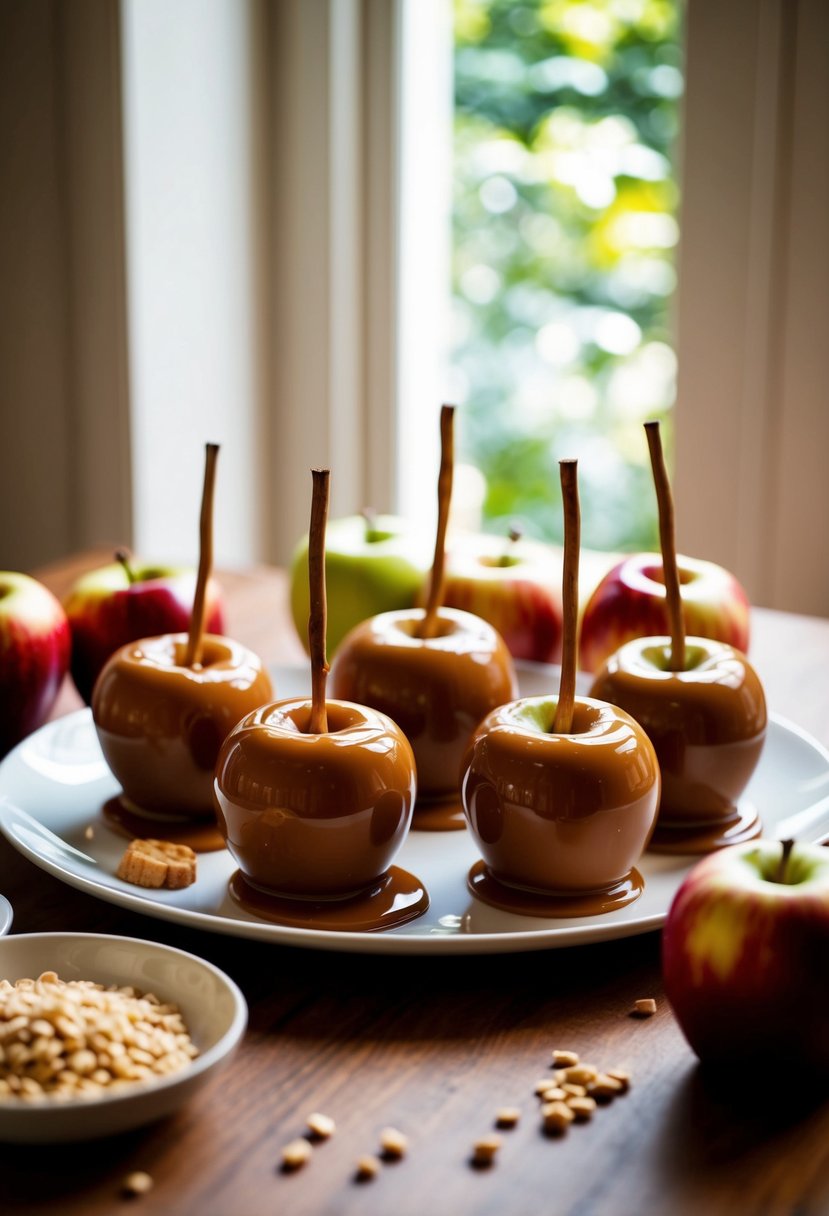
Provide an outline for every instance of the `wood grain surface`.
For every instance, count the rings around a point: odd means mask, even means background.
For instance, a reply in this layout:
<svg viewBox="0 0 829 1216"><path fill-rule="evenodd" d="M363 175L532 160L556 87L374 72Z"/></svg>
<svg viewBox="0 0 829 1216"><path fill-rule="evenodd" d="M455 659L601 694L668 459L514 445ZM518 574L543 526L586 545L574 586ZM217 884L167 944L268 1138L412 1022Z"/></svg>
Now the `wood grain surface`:
<svg viewBox="0 0 829 1216"><path fill-rule="evenodd" d="M184 1216L316 1216L341 1213L363 1216L619 1216L716 1213L810 1214L829 1213L829 1105L798 1095L797 1078L778 1075L773 1059L764 1063L752 1088L727 1075L705 1076L682 1037L661 992L658 934L583 948L504 956L456 958L391 958L312 952L205 934L127 912L71 889L36 868L0 841L0 887L15 907L14 933L72 929L160 939L208 958L237 979L250 1005L250 1026L235 1063L180 1114L153 1127L99 1142L44 1148L0 1147L0 1211L92 1216L124 1210ZM829 622L757 612L753 655L769 691L769 704L829 742ZM534 1083L550 1071L551 1051L562 1046L603 1067L623 1066L632 1072L631 1091L556 1140L542 1134ZM220 574L229 604L229 630L272 662L293 662L303 654L287 617L284 575L275 570ZM334 1138L315 1146L309 1164L291 1175L280 1170L280 1149L305 1131L305 1118L318 1110L337 1120ZM502 1147L491 1169L474 1169L469 1160L474 1140L492 1131L496 1111L507 1104L522 1110L517 1128L502 1132ZM410 1139L405 1158L383 1164L373 1181L355 1181L356 1159L377 1152L380 1131L394 1125ZM86 555L38 573L59 593L97 555ZM150 1194L129 1201L119 1193L124 1176L138 1168L153 1175ZM658 1013L645 1021L629 1016L633 1001L655 996ZM59 706L64 713L78 704L69 688Z"/></svg>

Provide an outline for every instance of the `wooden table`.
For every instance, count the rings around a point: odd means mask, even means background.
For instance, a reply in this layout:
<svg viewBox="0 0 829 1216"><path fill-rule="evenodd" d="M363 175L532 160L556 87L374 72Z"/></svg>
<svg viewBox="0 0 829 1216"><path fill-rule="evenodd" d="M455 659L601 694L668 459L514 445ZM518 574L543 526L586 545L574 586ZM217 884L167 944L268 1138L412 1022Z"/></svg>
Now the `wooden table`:
<svg viewBox="0 0 829 1216"><path fill-rule="evenodd" d="M160 1125L105 1141L53 1148L0 1148L0 1211L92 1216L120 1210L120 1182L132 1169L148 1170L155 1189L131 1208L170 1216L241 1216L349 1213L407 1216L544 1216L825 1213L829 1210L829 1105L802 1102L770 1060L758 1095L703 1077L662 996L658 933L602 945L511 956L390 958L309 952L198 932L121 910L59 883L0 842L0 887L13 902L17 933L53 930L100 931L162 940L204 956L231 973L250 1004L250 1027L236 1062L188 1108ZM752 654L766 686L770 705L829 743L829 622L757 610ZM634 1074L631 1092L558 1141L541 1135L533 1084L547 1071L553 1047L570 1047L603 1066L624 1065ZM229 608L229 631L274 663L302 656L286 614L284 576L275 570L222 575ZM316 1109L335 1117L338 1133L315 1150L309 1166L291 1176L279 1171L280 1148L303 1131L305 1117ZM368 1184L354 1181L354 1161L376 1150L378 1132L390 1124L409 1135L409 1154ZM498 1107L514 1104L523 1110L519 1127L506 1133L496 1165L485 1172L469 1167L470 1146L489 1130ZM38 572L58 594L96 554ZM657 1016L640 1022L628 1016L633 1000L645 995L657 998ZM79 704L68 687L58 703L62 713Z"/></svg>

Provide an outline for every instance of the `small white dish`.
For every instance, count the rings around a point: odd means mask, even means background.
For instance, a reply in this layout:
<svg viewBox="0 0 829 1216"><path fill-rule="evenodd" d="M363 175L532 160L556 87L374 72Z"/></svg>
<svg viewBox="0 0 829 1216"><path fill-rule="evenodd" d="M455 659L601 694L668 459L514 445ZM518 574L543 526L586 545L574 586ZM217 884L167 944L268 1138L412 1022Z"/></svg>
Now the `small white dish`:
<svg viewBox="0 0 829 1216"><path fill-rule="evenodd" d="M0 937L6 935L9 931L11 927L13 918L13 912L12 905L5 896L0 895Z"/></svg>
<svg viewBox="0 0 829 1216"><path fill-rule="evenodd" d="M36 978L45 971L54 969L62 980L90 980L103 985L130 986L178 1006L200 1055L179 1072L104 1096L61 1103L28 1104L18 1100L0 1101L0 1141L23 1143L49 1143L90 1139L125 1131L170 1115L231 1060L247 1025L247 1004L237 985L217 967L189 953L155 942L99 934L46 933L8 936L0 940L0 979Z"/></svg>

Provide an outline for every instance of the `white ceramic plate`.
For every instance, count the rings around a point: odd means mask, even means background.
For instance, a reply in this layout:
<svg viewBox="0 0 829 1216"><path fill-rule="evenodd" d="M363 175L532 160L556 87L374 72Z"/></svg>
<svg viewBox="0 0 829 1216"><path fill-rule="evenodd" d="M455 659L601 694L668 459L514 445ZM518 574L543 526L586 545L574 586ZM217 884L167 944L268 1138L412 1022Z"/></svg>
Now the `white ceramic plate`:
<svg viewBox="0 0 829 1216"><path fill-rule="evenodd" d="M23 855L65 882L115 904L149 915L207 930L278 943L333 950L396 954L494 953L541 949L602 941L641 933L661 927L678 885L695 859L645 855L639 865L647 884L641 898L623 909L599 916L558 920L525 917L492 909L468 895L465 875L479 856L468 832L412 832L394 862L417 875L427 886L432 904L424 917L378 935L281 927L245 914L230 899L226 885L235 865L226 851L199 856L197 882L183 891L144 891L114 877L125 841L106 826L99 809L120 788L104 762L88 709L46 725L17 747L0 766L0 830ZM767 836L786 832L805 840L819 839L829 828L829 754L814 739L790 723L772 715L762 760L745 795L760 812ZM554 669L524 664L520 671L523 696L557 687ZM307 674L299 669L277 669L275 680L279 697L306 693ZM95 830L91 841L84 837L89 825Z"/></svg>
<svg viewBox="0 0 829 1216"><path fill-rule="evenodd" d="M235 983L215 966L186 952L154 942L100 934L50 933L9 936L0 941L0 977L13 982L22 978L36 978L45 971L54 969L62 980L90 980L105 985L131 986L144 993L152 993L179 1006L199 1054L192 1063L174 1074L105 1096L59 1104L0 1101L0 1140L21 1143L48 1143L86 1139L123 1132L171 1114L232 1058L247 1025L247 1005Z"/></svg>

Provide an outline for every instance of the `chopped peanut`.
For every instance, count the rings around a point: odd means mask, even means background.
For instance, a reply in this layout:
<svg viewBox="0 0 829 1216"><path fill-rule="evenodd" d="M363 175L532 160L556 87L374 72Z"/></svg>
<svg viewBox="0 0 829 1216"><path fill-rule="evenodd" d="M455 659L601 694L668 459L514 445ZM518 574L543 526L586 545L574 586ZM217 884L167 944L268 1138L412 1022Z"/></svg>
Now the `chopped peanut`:
<svg viewBox="0 0 829 1216"><path fill-rule="evenodd" d="M322 1139L328 1139L333 1135L336 1129L336 1125L333 1119L326 1115L318 1112L314 1112L308 1116L306 1123L309 1130L315 1138Z"/></svg>
<svg viewBox="0 0 829 1216"><path fill-rule="evenodd" d="M288 1143L283 1149L281 1156L283 1169L287 1171L297 1170L306 1164L312 1155L312 1147L306 1139L298 1138Z"/></svg>
<svg viewBox="0 0 829 1216"><path fill-rule="evenodd" d="M404 1157L408 1148L408 1139L403 1133L392 1127L386 1127L380 1134L380 1144L383 1155L388 1158L398 1159Z"/></svg>
<svg viewBox="0 0 829 1216"><path fill-rule="evenodd" d="M153 1188L153 1180L150 1174L144 1171L134 1171L125 1178L122 1187L124 1194L131 1196L139 1196L147 1193Z"/></svg>
<svg viewBox="0 0 829 1216"><path fill-rule="evenodd" d="M618 1069L607 1069L606 1075L620 1083L622 1087L622 1092L626 1092L630 1086L630 1075L626 1070Z"/></svg>
<svg viewBox="0 0 829 1216"><path fill-rule="evenodd" d="M377 1158L372 1156L363 1156L358 1159L356 1166L356 1176L359 1181L368 1181L376 1177L380 1167Z"/></svg>
<svg viewBox="0 0 829 1216"><path fill-rule="evenodd" d="M588 1085L588 1094L594 1098L600 1100L608 1100L622 1093L624 1088L621 1082L605 1074L600 1074L596 1079Z"/></svg>
<svg viewBox="0 0 829 1216"><path fill-rule="evenodd" d="M172 1073L188 1064L197 1053L177 1006L162 1004L154 994L141 995L132 988L107 989L90 981L62 982L52 970L35 980L0 981L0 1096L15 1096L30 1101L94 1098L123 1084Z"/></svg>
<svg viewBox="0 0 829 1216"><path fill-rule="evenodd" d="M492 1164L497 1153L501 1146L501 1138L495 1134L491 1134L480 1139L476 1142L473 1149L472 1162L476 1167L487 1167Z"/></svg>
<svg viewBox="0 0 829 1216"><path fill-rule="evenodd" d="M587 1089L583 1086L568 1082L561 1084L561 1088L566 1098L573 1097L585 1097L587 1094Z"/></svg>
<svg viewBox="0 0 829 1216"><path fill-rule="evenodd" d="M644 1017L649 1017L656 1013L657 1008L656 1001L652 998L636 999L632 1012L635 1016Z"/></svg>
<svg viewBox="0 0 829 1216"><path fill-rule="evenodd" d="M543 1124L545 1131L555 1134L561 1134L575 1118L574 1113L567 1104L561 1101L556 1101L545 1105L542 1109Z"/></svg>
<svg viewBox="0 0 829 1216"><path fill-rule="evenodd" d="M567 1105L573 1113L577 1121L585 1121L591 1118L596 1109L596 1101L590 1097L581 1097L575 1096L567 1099Z"/></svg>
<svg viewBox="0 0 829 1216"><path fill-rule="evenodd" d="M516 1107L503 1107L498 1110L496 1117L496 1126L503 1128L511 1128L516 1126L520 1119L520 1110Z"/></svg>
<svg viewBox="0 0 829 1216"><path fill-rule="evenodd" d="M578 1065L579 1061L579 1055L573 1051L563 1050L554 1050L552 1054L552 1059L553 1065L557 1068L564 1068Z"/></svg>
<svg viewBox="0 0 829 1216"><path fill-rule="evenodd" d="M575 1084L584 1085L595 1080L598 1075L598 1069L594 1066L587 1063L569 1067L564 1070L564 1081Z"/></svg>

